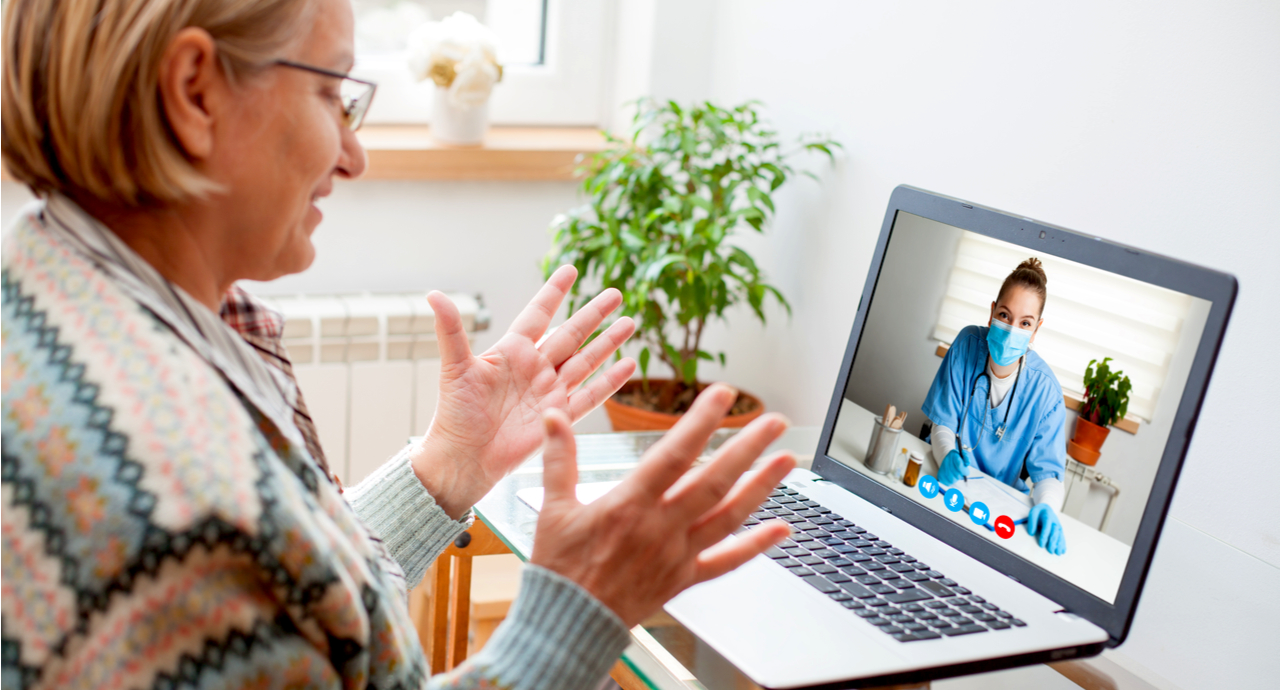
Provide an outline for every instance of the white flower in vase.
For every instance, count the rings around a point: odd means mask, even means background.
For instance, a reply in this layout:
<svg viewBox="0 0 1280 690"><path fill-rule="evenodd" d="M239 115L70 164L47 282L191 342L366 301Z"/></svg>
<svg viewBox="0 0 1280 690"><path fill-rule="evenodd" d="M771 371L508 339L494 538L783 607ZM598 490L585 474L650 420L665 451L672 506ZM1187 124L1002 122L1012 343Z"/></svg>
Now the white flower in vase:
<svg viewBox="0 0 1280 690"><path fill-rule="evenodd" d="M422 82L430 78L436 85L432 114L432 133L436 138L447 143L459 145L475 145L481 143L488 124L488 102L494 85L502 79L502 68L496 58L496 35L473 16L463 12L456 12L442 21L425 23L410 35L408 65L415 78Z"/></svg>

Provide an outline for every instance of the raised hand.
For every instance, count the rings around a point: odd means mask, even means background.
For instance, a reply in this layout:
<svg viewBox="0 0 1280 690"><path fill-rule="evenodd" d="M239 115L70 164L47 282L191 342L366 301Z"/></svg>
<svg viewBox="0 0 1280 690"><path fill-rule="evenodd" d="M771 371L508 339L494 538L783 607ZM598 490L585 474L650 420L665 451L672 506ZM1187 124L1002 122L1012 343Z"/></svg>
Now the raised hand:
<svg viewBox="0 0 1280 690"><path fill-rule="evenodd" d="M584 387L584 383L636 329L631 318L621 318L584 348L583 343L621 303L621 294L612 288L604 291L543 340L551 321L576 278L576 269L565 265L556 271L497 343L479 356L472 354L457 308L439 291L427 295L436 317L436 329L442 361L440 396L431 426L412 460L414 471L446 513L458 518L500 480L539 447L543 438L543 413L557 409L576 422L618 390L636 369L633 359L623 359Z"/></svg>
<svg viewBox="0 0 1280 690"><path fill-rule="evenodd" d="M731 539L725 539L759 506L796 463L789 451L773 455L752 472L744 474L764 449L788 427L781 415L769 414L758 418L722 446L707 464L688 471L736 397L736 391L720 383L706 389L672 430L646 453L634 473L610 492L587 506L576 499L577 470L575 445L568 419L558 409L545 414L546 440L543 457L545 493L530 561L571 578L612 610L630 627L638 623L684 589L732 570L787 537L791 528L779 521L771 521Z"/></svg>

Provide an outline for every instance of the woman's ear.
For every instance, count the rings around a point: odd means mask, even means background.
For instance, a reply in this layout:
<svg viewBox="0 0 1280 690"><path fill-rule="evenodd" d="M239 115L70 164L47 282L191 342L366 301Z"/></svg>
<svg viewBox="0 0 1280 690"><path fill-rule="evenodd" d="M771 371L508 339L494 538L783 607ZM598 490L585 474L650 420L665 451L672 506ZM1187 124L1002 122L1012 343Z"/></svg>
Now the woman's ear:
<svg viewBox="0 0 1280 690"><path fill-rule="evenodd" d="M996 302L992 301L990 308L990 311L988 323L988 327L990 327L994 321L994 316L996 309Z"/></svg>
<svg viewBox="0 0 1280 690"><path fill-rule="evenodd" d="M1029 343L1034 343L1040 329L1043 325L1045 321L1042 317L1038 322L1036 327L1034 330Z"/></svg>
<svg viewBox="0 0 1280 690"><path fill-rule="evenodd" d="M225 76L219 68L215 42L204 29L188 27L180 30L166 50L161 62L158 87L167 122L176 139L188 157L197 160L210 156L213 150L215 101L228 90Z"/></svg>

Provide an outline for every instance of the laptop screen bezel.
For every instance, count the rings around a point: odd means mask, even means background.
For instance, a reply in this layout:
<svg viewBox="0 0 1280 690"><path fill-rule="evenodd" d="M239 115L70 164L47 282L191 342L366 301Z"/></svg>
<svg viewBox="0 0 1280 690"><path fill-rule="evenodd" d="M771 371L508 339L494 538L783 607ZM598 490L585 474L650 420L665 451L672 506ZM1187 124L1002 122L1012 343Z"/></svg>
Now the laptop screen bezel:
<svg viewBox="0 0 1280 690"><path fill-rule="evenodd" d="M965 201L902 185L891 195L813 463L814 472L1011 577L1107 631L1110 647L1120 644L1127 636L1214 366L1239 286L1234 276ZM1210 301L1210 309L1114 602L1108 602L1029 562L832 458L827 452L897 215L907 213Z"/></svg>

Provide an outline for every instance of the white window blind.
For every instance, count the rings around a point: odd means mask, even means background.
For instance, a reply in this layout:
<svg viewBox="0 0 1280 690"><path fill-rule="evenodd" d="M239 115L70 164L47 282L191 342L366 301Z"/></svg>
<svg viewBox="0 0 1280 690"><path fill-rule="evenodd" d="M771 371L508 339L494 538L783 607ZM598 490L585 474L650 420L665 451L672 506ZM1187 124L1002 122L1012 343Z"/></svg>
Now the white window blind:
<svg viewBox="0 0 1280 690"><path fill-rule="evenodd" d="M1083 376L1090 360L1113 357L1112 368L1123 370L1133 384L1128 415L1150 422L1192 304L1192 297L1053 256L1048 256L970 232L963 233L934 331L934 338L949 345L961 329L969 325L987 325L991 306L1005 277L1020 263L1033 255L1040 259L1048 278L1048 299L1043 317L1044 322L1033 347L1052 368L1065 392L1083 396Z"/></svg>

